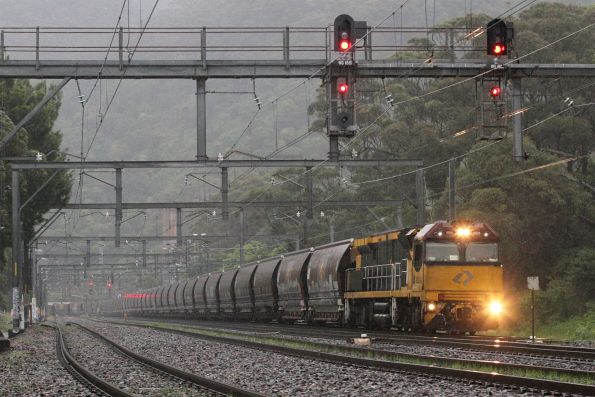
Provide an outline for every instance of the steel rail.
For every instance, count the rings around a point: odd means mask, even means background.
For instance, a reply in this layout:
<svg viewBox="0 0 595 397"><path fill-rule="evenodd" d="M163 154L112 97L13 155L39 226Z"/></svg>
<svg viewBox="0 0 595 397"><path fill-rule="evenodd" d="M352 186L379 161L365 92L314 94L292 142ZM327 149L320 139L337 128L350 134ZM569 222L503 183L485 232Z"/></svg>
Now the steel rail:
<svg viewBox="0 0 595 397"><path fill-rule="evenodd" d="M103 321L120 325L141 327L193 337L223 343L269 351L277 353L347 365L358 365L385 371L402 371L427 374L499 384L543 390L590 395L595 395L595 385L572 383L502 374L495 371L505 368L543 371L576 375L592 375L590 372L515 364L504 364L499 362L457 359L391 352L380 350L341 346L309 341L308 344L325 349L330 348L346 353L364 353L387 357L431 360L435 363L464 364L478 366L491 366L496 370L488 372L441 367L434 364L430 365L416 364L385 360L364 358L341 354L329 353L321 351L295 348L251 341L231 337L208 335L160 326L127 323L112 321ZM287 339L277 338L271 335L259 336L282 341L287 343ZM189 328L200 332L200 327L185 326ZM257 338L259 335L237 335L239 336Z"/></svg>
<svg viewBox="0 0 595 397"><path fill-rule="evenodd" d="M355 330L311 326L280 324L268 324L260 326L255 324L210 322L197 324L190 321L176 320L172 321L179 324L213 328L223 326L229 328L231 323L238 330L249 330L260 331L273 328L289 335L341 338L350 337L358 337L361 332L366 332L368 336L379 342L434 346L435 345L496 353L508 353L560 358L580 359L585 361L590 360L595 360L595 349L569 346L561 346L503 341L496 342L495 337L490 340L475 340L475 337L454 338L445 336L406 335L385 331Z"/></svg>
<svg viewBox="0 0 595 397"><path fill-rule="evenodd" d="M192 383L206 389L229 396L240 397L266 397L266 395L259 393L243 389L233 385L217 381L184 371L136 353L116 343L110 339L96 331L89 328L79 323L71 322L73 324L83 329L111 346L125 355L147 366L152 367L181 379Z"/></svg>
<svg viewBox="0 0 595 397"><path fill-rule="evenodd" d="M62 331L59 325L54 326L46 325L47 326L55 329L57 337L57 354L59 360L67 371L76 379L87 386L97 390L110 396L121 397L133 397L133 395L126 392L96 376L95 374L84 367L70 354L65 344Z"/></svg>

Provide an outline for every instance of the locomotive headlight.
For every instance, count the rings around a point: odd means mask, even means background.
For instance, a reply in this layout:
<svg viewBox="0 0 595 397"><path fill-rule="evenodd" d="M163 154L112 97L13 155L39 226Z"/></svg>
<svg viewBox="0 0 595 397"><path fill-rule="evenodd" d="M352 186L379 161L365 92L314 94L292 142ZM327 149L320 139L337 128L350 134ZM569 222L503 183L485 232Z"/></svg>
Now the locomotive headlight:
<svg viewBox="0 0 595 397"><path fill-rule="evenodd" d="M489 306L490 313L496 315L497 315L501 314L503 310L503 306L501 302L497 301L492 301Z"/></svg>
<svg viewBox="0 0 595 397"><path fill-rule="evenodd" d="M427 310L430 311L430 312L435 310L436 308L436 304L433 302L429 302L427 306Z"/></svg>
<svg viewBox="0 0 595 397"><path fill-rule="evenodd" d="M461 227L456 229L456 233L457 237L462 238L466 238L470 236L471 234L471 229L467 227Z"/></svg>

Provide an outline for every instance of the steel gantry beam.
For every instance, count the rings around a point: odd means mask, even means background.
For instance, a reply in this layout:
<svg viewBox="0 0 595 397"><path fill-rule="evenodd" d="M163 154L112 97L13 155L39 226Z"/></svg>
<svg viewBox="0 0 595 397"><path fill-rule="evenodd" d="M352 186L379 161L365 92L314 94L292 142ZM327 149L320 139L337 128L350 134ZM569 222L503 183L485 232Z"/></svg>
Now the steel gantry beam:
<svg viewBox="0 0 595 397"><path fill-rule="evenodd" d="M93 61L79 60L41 60L38 65L33 60L6 60L0 63L0 78L62 79L68 77L80 79L96 79L100 72L103 79L195 79L199 82L204 79L261 78L323 78L326 72L327 59L306 60L293 59L288 62L281 60L209 60L203 68L203 61L181 60L135 60L126 66L126 74L123 74L118 61L107 61L104 66L102 60ZM492 65L484 61L465 60L460 62L447 62L439 60L426 64L424 60L404 62L391 59L358 62L358 78L382 77L441 78L449 77L468 78L492 70ZM595 77L595 64L526 64L520 63L507 65L498 71L508 73L510 77L556 78L561 77Z"/></svg>
<svg viewBox="0 0 595 397"><path fill-rule="evenodd" d="M78 241L113 241L114 237L112 236L57 236L54 235L50 236L44 236L39 238L39 241L63 241L65 240L73 242ZM139 241L175 241L177 236L121 236L121 240L138 242ZM182 240L194 240L217 239L236 239L239 237L235 235L226 235L218 234L216 235L200 236L188 235L182 236Z"/></svg>
<svg viewBox="0 0 595 397"><path fill-rule="evenodd" d="M122 203L122 209L128 210L135 209L141 210L150 209L176 209L181 208L204 209L216 208L222 206L224 202L165 202L163 203ZM401 200L359 200L357 201L312 201L312 206L324 208L343 207L389 206L394 206L400 204ZM309 206L310 202L298 201L259 201L251 202L248 201L244 202L227 202L228 207L239 208L292 208ZM70 203L60 207L63 209L89 209L116 209L116 203Z"/></svg>
<svg viewBox="0 0 595 397"><path fill-rule="evenodd" d="M98 161L76 162L53 162L31 161L17 161L10 163L13 170L41 169L113 169L136 168L140 169L159 168L194 168L198 167L226 168L264 168L287 167L326 167L347 166L364 167L411 166L416 167L423 166L423 161L418 159L389 159L367 160L339 160L334 162L321 159L288 159L266 160L246 159L248 160L209 160L203 161L189 160L157 161Z"/></svg>

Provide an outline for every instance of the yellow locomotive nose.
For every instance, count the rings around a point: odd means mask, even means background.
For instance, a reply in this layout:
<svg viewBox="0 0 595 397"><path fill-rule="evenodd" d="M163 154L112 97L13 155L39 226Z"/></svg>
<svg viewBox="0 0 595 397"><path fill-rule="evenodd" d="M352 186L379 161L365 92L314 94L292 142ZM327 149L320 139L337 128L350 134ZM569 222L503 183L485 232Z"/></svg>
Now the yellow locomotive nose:
<svg viewBox="0 0 595 397"><path fill-rule="evenodd" d="M497 315L501 314L503 310L503 306L501 302L497 301L492 301L489 306L489 310L491 314L496 315Z"/></svg>

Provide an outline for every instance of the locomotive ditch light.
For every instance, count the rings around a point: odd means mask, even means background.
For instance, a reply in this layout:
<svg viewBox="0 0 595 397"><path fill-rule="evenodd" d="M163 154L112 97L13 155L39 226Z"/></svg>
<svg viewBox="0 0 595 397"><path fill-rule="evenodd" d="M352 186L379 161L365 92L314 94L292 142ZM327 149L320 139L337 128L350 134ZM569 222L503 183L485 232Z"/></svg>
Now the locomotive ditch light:
<svg viewBox="0 0 595 397"><path fill-rule="evenodd" d="M491 314L496 315L497 315L501 314L503 310L503 306L501 302L497 301L492 301L489 306L489 310Z"/></svg>
<svg viewBox="0 0 595 397"><path fill-rule="evenodd" d="M431 312L435 310L436 310L436 304L433 302L429 302L427 306L427 310Z"/></svg>

